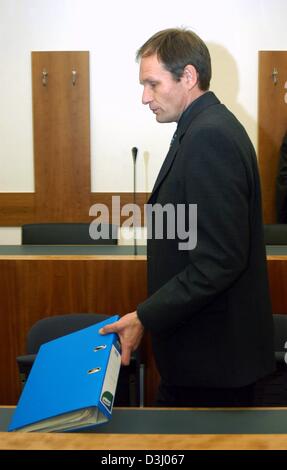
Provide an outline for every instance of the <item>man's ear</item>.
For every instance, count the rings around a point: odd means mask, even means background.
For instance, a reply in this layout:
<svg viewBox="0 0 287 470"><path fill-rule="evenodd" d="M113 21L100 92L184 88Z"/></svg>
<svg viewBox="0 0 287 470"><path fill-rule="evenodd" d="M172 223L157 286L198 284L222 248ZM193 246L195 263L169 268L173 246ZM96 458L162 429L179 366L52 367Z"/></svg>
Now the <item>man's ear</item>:
<svg viewBox="0 0 287 470"><path fill-rule="evenodd" d="M188 64L184 69L183 76L189 88L191 89L197 84L198 80L197 72L194 66L190 64Z"/></svg>

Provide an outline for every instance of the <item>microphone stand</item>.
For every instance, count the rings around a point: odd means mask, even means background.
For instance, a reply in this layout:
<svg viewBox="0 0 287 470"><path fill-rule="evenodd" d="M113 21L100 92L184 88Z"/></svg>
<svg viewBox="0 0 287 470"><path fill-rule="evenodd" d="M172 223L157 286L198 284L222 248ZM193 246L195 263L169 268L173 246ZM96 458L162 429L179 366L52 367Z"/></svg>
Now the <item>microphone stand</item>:
<svg viewBox="0 0 287 470"><path fill-rule="evenodd" d="M134 147L132 148L133 166L133 203L135 209L136 201L136 162L138 150L136 147ZM136 228L134 223L134 228L133 227L134 233L133 232L134 244L134 255L137 255L137 249L136 232ZM134 218L134 222L135 222L135 216Z"/></svg>

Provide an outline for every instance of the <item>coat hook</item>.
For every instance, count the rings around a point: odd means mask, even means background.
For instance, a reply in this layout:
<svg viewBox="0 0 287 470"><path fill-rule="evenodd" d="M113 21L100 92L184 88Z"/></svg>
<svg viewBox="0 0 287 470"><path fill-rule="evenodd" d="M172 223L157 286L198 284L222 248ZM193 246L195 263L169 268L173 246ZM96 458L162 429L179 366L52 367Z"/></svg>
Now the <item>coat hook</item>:
<svg viewBox="0 0 287 470"><path fill-rule="evenodd" d="M76 85L77 73L77 72L74 68L72 71L72 85L74 86Z"/></svg>
<svg viewBox="0 0 287 470"><path fill-rule="evenodd" d="M278 71L276 67L274 67L272 72L272 76L273 84L276 85L278 81L277 75L278 77Z"/></svg>
<svg viewBox="0 0 287 470"><path fill-rule="evenodd" d="M48 73L46 69L43 69L42 74L42 82L43 86L47 86L48 82Z"/></svg>

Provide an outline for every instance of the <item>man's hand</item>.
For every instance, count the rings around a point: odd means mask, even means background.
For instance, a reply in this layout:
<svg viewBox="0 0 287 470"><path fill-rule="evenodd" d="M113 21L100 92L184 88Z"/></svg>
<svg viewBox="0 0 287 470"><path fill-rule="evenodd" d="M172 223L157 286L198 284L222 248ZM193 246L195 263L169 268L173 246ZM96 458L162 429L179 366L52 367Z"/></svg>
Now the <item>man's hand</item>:
<svg viewBox="0 0 287 470"><path fill-rule="evenodd" d="M117 333L120 339L122 350L121 361L123 365L129 365L131 354L139 345L143 335L144 328L137 315L137 311L129 313L120 318L119 320L100 329L99 333L104 335L110 333Z"/></svg>

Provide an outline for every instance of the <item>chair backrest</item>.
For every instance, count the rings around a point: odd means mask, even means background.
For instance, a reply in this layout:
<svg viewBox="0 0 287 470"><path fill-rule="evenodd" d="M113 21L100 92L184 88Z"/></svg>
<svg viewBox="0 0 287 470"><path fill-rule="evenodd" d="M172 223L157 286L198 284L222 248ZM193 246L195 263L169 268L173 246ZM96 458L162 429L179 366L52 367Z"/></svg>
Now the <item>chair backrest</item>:
<svg viewBox="0 0 287 470"><path fill-rule="evenodd" d="M287 224L265 224L264 227L264 235L265 245L287 245Z"/></svg>
<svg viewBox="0 0 287 470"><path fill-rule="evenodd" d="M287 314L273 314L274 332L274 345L276 358L277 362L284 362L287 370L287 365L285 360L287 352Z"/></svg>
<svg viewBox="0 0 287 470"><path fill-rule="evenodd" d="M118 242L118 226L111 224L104 224L74 223L38 223L36 224L26 224L22 226L22 244L39 245L116 245ZM91 238L90 231L93 235L96 232L100 233L103 237L97 239Z"/></svg>
<svg viewBox="0 0 287 470"><path fill-rule="evenodd" d="M105 320L109 317L109 315L88 313L73 313L71 314L57 315L41 319L34 324L29 331L27 337L27 354L37 354L40 346L44 343L73 332Z"/></svg>
<svg viewBox="0 0 287 470"><path fill-rule="evenodd" d="M287 345L287 314L273 314L274 330L274 348L276 363L276 370L267 376L259 380L256 384L254 406L287 406L287 365L286 361Z"/></svg>

